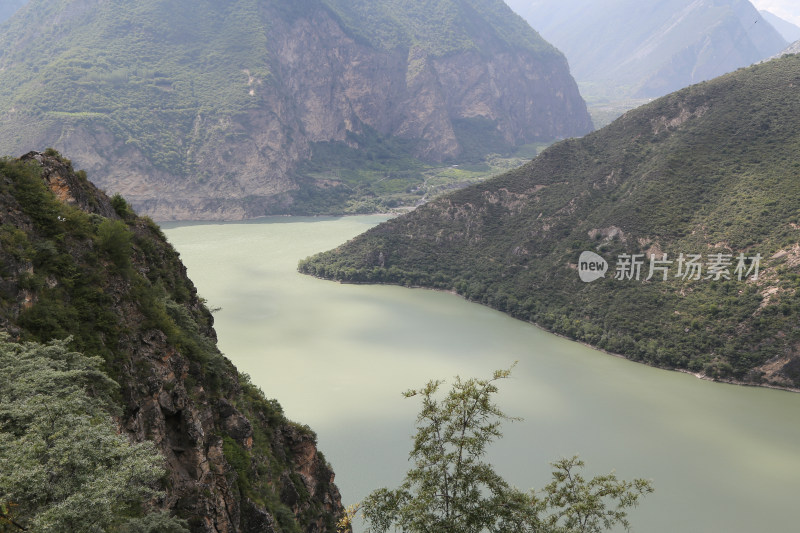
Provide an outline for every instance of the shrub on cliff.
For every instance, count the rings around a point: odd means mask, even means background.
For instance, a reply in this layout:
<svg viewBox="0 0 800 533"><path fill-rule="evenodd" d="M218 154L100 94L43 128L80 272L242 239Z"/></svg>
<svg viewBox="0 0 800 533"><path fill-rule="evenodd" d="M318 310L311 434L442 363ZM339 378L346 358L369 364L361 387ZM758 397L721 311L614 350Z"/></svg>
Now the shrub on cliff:
<svg viewBox="0 0 800 533"><path fill-rule="evenodd" d="M161 512L153 516L144 515L143 504L161 494L156 488L163 474L162 459L152 442L132 444L126 436L119 434L111 417L118 385L101 370L103 359L67 351L67 341L58 341L45 345L35 343L15 344L3 338L0 342L0 465L0 531L31 531L50 532L75 531L152 531L151 524L158 524L158 531L187 532L183 522Z"/></svg>

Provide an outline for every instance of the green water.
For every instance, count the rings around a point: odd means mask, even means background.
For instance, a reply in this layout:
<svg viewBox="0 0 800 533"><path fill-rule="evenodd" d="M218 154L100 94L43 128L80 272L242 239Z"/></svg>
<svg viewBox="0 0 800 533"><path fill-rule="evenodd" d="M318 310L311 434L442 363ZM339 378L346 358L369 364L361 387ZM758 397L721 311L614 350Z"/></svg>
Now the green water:
<svg viewBox="0 0 800 533"><path fill-rule="evenodd" d="M374 488L397 485L406 468L417 403L401 398L401 391L422 385L431 378L486 376L519 360L511 380L503 383L497 400L508 414L525 418L506 427L504 439L492 448L491 460L505 477L520 488L543 487L549 480L549 461L579 453L593 474L614 470L623 478L644 477L652 479L656 489L632 515L633 531L656 533L724 532L731 533L799 531L797 507L800 494L800 394L711 383L687 375L655 369L613 357L544 332L532 326L450 294L393 287L337 284L296 274L297 261L316 252L332 248L384 219L377 216L337 219L275 218L256 222L165 226L165 233L179 251L202 297L223 309L215 314L221 350L270 397L278 398L290 418L309 425L318 433L320 446L337 473L337 483L347 504L356 502Z"/></svg>

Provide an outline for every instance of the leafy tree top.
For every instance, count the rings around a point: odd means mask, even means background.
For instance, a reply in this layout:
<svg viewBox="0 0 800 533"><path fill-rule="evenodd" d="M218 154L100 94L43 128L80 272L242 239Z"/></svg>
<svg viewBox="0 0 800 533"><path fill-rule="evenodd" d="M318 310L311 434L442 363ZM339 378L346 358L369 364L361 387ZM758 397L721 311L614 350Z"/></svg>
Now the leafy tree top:
<svg viewBox="0 0 800 533"><path fill-rule="evenodd" d="M587 480L579 473L584 463L576 457L555 461L552 482L539 491L523 492L507 483L485 459L488 446L502 435L502 422L522 420L506 415L492 399L498 391L498 383L510 376L510 370L496 370L490 379L456 379L451 389L442 397L437 396L443 381L430 381L425 387L404 392L405 398L420 397L422 402L410 457L413 465L397 490L382 488L374 491L360 504L350 509L348 515L339 523L340 531L348 531L352 517L361 509L370 533L383 533L393 529L410 533L479 533L487 531L498 533L598 533L618 525L628 528L627 510L637 505L641 497L653 491L651 482L643 479L622 482L612 473Z"/></svg>

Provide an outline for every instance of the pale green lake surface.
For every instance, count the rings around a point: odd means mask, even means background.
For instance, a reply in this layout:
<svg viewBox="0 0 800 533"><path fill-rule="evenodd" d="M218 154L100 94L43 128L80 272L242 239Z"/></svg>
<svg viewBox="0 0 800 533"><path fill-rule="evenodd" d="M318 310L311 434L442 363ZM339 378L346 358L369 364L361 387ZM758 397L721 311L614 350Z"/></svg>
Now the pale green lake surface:
<svg viewBox="0 0 800 533"><path fill-rule="evenodd" d="M497 400L507 413L525 420L505 426L505 437L492 447L490 459L502 475L519 488L543 487L549 480L549 461L579 453L593 475L614 470L622 478L645 477L653 480L656 490L631 514L633 531L655 533L742 533L798 531L800 495L800 394L712 383L688 375L655 369L598 352L448 293L388 286L346 285L315 279L295 272L298 260L342 243L386 218L351 217L347 218L273 218L244 223L165 225L165 233L179 252L199 292L213 306L223 307L215 315L220 349L270 397L279 400L289 418L311 426L318 434L320 448L336 470L336 480L346 504L355 503L376 487L396 487L409 465L407 461L418 403L401 398L401 391L423 385L432 378L484 377L519 360L511 380L502 383Z"/></svg>

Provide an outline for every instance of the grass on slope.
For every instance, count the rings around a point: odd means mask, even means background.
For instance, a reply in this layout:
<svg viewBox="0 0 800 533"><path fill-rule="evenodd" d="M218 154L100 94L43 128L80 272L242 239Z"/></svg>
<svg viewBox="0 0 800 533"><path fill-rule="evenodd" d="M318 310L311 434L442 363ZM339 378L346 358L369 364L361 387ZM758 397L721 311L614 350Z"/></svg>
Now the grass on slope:
<svg viewBox="0 0 800 533"><path fill-rule="evenodd" d="M270 77L267 38L269 28L259 13L257 0L240 0L231 3L179 0L168 4L159 0L136 2L105 2L89 10L78 3L32 0L17 17L11 21L0 43L0 88L0 114L27 113L45 129L51 123L67 121L79 125L88 121L105 126L118 137L141 150L161 169L178 174L186 172L186 152L192 148L184 144L184 139L201 139L203 132L192 132L196 117L241 112L253 106L255 98L249 94L249 76L268 84ZM42 20L72 28L66 33L35 31Z"/></svg>
<svg viewBox="0 0 800 533"><path fill-rule="evenodd" d="M501 0L435 0L419 1L397 0L324 0L332 8L361 40L379 49L390 51L400 49L413 49L437 57L466 50L472 50L482 53L489 42L511 49L526 49L538 54L543 53L560 56L559 52L547 42Z"/></svg>

